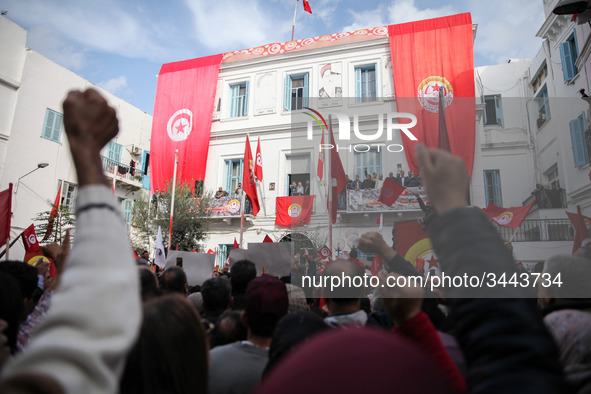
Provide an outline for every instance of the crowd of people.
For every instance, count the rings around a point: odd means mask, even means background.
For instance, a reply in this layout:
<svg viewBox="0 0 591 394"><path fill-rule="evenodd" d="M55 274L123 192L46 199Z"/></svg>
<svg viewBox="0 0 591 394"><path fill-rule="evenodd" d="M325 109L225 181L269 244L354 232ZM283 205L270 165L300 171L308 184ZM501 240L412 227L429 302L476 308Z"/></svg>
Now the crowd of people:
<svg viewBox="0 0 591 394"><path fill-rule="evenodd" d="M588 311L590 299L574 296L555 286L541 289L537 299L542 310L517 287L474 288L467 299L454 287L445 288L434 298L422 287L413 286L369 288L336 286L316 289L311 298L286 278L281 280L264 271L259 273L254 262L242 260L197 286L189 287L184 269L174 266L157 275L151 269L134 262L120 211L102 172L100 151L119 131L115 112L96 91L71 92L64 103L64 125L78 176L76 241L70 252L69 241L44 247L57 266L57 274L51 279L42 268L15 261L0 263L0 393L291 393L314 392L333 393L366 392L434 393L492 392L581 393L591 392L591 315ZM436 215L427 228L443 272L455 276L518 272L512 254L482 212L465 207L468 176L462 160L447 153L419 146L417 150L423 182ZM417 275L416 268L386 243L380 233L370 232L359 238L359 249L380 256L384 263L379 278L383 285L390 278ZM547 261L542 270L589 283L589 261L583 256L558 256ZM322 276L359 278L365 273L356 261L338 259L328 264Z"/></svg>
<svg viewBox="0 0 591 394"><path fill-rule="evenodd" d="M348 179L347 189L350 190L381 189L385 180L383 174L377 174L376 172L368 173L367 168L364 168L364 178L362 181L359 175L355 176L354 180ZM405 187L418 187L422 186L421 178L415 172L411 171L408 172L408 176L406 176L404 170L400 170L395 174L392 172L389 173L388 178Z"/></svg>

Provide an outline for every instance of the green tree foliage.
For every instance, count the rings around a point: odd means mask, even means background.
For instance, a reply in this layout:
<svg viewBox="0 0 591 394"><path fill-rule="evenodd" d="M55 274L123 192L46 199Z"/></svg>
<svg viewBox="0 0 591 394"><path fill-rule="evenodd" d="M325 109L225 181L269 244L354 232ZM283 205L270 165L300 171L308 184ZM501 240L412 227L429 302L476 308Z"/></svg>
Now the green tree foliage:
<svg viewBox="0 0 591 394"><path fill-rule="evenodd" d="M33 220L36 222L35 229L38 239L40 243L49 243L56 242L61 244L65 236L66 230L74 228L76 219L73 211L67 206L63 205L59 207L57 215L53 220L53 228L50 237L45 242L41 242L50 226L51 210L39 213ZM72 230L72 239L74 234Z"/></svg>
<svg viewBox="0 0 591 394"><path fill-rule="evenodd" d="M210 223L212 194L205 194L199 198L194 198L189 185L177 182L175 194L173 225L171 244L171 249L176 249L178 243L178 249L184 251L201 250L201 242L206 236ZM135 200L132 215L132 225L137 236L134 245L146 250L151 250L160 225L162 233L164 246L168 249L168 237L170 221L170 211L172 195L172 182L168 182L166 192L161 192L156 208L147 194Z"/></svg>

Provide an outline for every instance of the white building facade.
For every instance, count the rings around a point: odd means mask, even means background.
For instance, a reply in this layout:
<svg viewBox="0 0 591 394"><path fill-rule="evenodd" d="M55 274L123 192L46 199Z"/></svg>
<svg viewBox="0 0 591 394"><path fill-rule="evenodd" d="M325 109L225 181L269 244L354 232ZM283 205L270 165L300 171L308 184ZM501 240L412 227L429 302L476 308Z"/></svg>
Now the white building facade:
<svg viewBox="0 0 591 394"><path fill-rule="evenodd" d="M77 180L62 122L62 102L70 90L93 88L99 91L116 110L120 125L120 133L103 152L105 171L115 188L115 194L121 203L126 219L130 224L133 200L140 191L149 188L149 176L144 176L150 143L152 117L61 66L53 62L26 46L26 30L4 17L0 17L0 74L0 189L5 190L11 182L14 186L12 209L11 238L16 237L33 222L33 218L40 212L50 211L61 183L60 204L73 208L77 189ZM11 250L11 258L22 258L23 251L22 242L17 242ZM49 165L43 168L37 168L41 162Z"/></svg>

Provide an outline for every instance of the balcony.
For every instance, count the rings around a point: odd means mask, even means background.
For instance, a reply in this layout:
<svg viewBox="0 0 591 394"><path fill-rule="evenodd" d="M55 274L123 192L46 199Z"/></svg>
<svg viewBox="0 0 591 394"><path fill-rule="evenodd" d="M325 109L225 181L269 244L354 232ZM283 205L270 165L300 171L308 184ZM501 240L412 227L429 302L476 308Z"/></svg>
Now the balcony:
<svg viewBox="0 0 591 394"><path fill-rule="evenodd" d="M515 234L516 229L499 226L496 223L492 222L504 241L519 242L555 241L574 241L574 230L569 219L537 219L535 220L525 220Z"/></svg>
<svg viewBox="0 0 591 394"><path fill-rule="evenodd" d="M138 168L133 168L130 166L107 158L103 156L101 156L104 171L111 182L115 181L115 187L124 189L132 192L137 191L142 188L142 182L144 178L144 174L142 170Z"/></svg>

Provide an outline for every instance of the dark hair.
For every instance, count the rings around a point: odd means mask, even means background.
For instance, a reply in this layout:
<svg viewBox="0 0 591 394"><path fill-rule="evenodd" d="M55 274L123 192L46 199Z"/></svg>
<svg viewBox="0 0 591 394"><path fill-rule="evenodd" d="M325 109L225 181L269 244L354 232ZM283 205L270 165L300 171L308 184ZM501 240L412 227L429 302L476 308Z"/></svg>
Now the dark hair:
<svg viewBox="0 0 591 394"><path fill-rule="evenodd" d="M37 269L29 264L19 261L5 261L0 263L0 272L4 272L10 274L13 278L17 280L23 299L28 298L32 298L34 291L37 287L38 283Z"/></svg>
<svg viewBox="0 0 591 394"><path fill-rule="evenodd" d="M23 309L23 299L17 280L9 274L0 271L0 319L4 320L8 325L4 332L7 338L7 343L13 355L17 349L16 345Z"/></svg>
<svg viewBox="0 0 591 394"><path fill-rule="evenodd" d="M203 304L206 314L209 313L224 311L230 305L231 291L231 286L228 279L221 277L217 277L206 280L201 287L201 292L203 299Z"/></svg>
<svg viewBox="0 0 591 394"><path fill-rule="evenodd" d="M257 273L256 266L252 261L248 260L239 260L232 265L230 270L231 274L232 293L245 292L248 285L250 281L257 277Z"/></svg>
<svg viewBox="0 0 591 394"><path fill-rule="evenodd" d="M352 258L356 258L358 257L358 253L356 248L352 248L349 253L349 257Z"/></svg>
<svg viewBox="0 0 591 394"><path fill-rule="evenodd" d="M151 268L143 266L138 266L138 272L140 281L141 291L141 295L142 301L146 301L149 299L160 295L160 291L158 287L158 280L155 274Z"/></svg>
<svg viewBox="0 0 591 394"><path fill-rule="evenodd" d="M232 311L225 311L219 318L212 332L210 344L211 344L211 348L228 344L238 341L247 339L247 329L242 322L240 312Z"/></svg>
<svg viewBox="0 0 591 394"><path fill-rule="evenodd" d="M169 294L146 302L143 307L143 320L138 339L128 356L124 372L120 382L120 392L128 394L196 393L206 393L208 386L208 356L206 337L200 318L194 307L188 301L178 294Z"/></svg>
<svg viewBox="0 0 591 394"><path fill-rule="evenodd" d="M175 266L173 266L166 269L160 277L160 282L161 290L165 293L178 293L185 294L186 290L187 280L186 274L182 268Z"/></svg>

